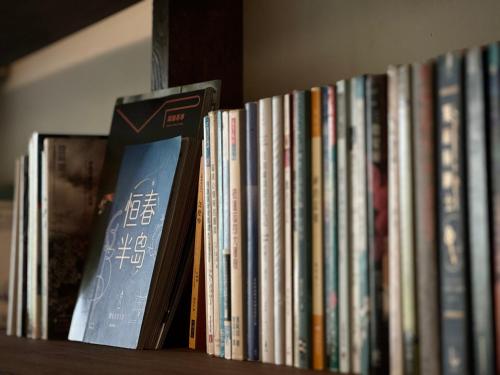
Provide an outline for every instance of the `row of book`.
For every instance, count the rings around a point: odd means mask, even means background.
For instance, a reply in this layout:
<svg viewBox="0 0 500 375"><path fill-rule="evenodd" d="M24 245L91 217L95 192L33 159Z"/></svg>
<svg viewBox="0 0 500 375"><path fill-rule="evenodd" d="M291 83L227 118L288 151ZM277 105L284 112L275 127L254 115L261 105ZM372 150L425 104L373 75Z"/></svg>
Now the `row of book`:
<svg viewBox="0 0 500 375"><path fill-rule="evenodd" d="M247 103L244 109L215 111L205 117L202 169L203 173L198 204L203 208L203 254L195 255L195 267L205 266L206 351L213 356L351 373L405 374L492 374L500 370L500 262L500 49L497 45L449 53L428 62L389 67L387 74L359 76L333 84Z"/></svg>

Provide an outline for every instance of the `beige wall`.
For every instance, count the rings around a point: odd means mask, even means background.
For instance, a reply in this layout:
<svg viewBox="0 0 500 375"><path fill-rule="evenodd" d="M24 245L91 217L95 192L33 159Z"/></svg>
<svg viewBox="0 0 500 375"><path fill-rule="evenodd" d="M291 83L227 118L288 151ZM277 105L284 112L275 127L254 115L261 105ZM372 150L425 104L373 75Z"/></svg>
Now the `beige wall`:
<svg viewBox="0 0 500 375"><path fill-rule="evenodd" d="M244 0L244 98L248 100L331 82L357 74L383 72L389 63L405 63L428 58L449 50L500 40L500 2L487 0L364 0ZM81 133L106 133L109 129L113 104L115 97L148 91L150 86L151 0L147 0L29 56L15 63L8 81L0 90L0 186L11 183L13 159L25 149L29 135L34 130L43 131Z"/></svg>

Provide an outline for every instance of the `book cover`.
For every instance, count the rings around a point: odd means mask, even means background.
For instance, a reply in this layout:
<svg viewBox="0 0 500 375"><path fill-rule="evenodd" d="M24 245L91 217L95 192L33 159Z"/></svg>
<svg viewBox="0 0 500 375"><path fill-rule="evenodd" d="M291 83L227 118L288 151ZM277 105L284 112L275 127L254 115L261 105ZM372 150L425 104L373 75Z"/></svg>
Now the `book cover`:
<svg viewBox="0 0 500 375"><path fill-rule="evenodd" d="M20 158L15 160L14 177L14 185L13 198L12 219L10 225L11 227L9 265L9 270L4 274L8 275L8 292L6 324L6 335L14 335L17 325L17 309L18 305L17 300L18 276L18 268L19 232L18 228L19 216L19 210L20 170Z"/></svg>
<svg viewBox="0 0 500 375"><path fill-rule="evenodd" d="M350 228L351 224L350 217L350 143L349 131L350 115L350 89L349 82L344 80L337 82L336 87L337 157L338 197L338 236L339 304L339 366L341 372L346 373L351 372L351 306L350 302L351 286L351 265L350 258L351 254L350 237Z"/></svg>
<svg viewBox="0 0 500 375"><path fill-rule="evenodd" d="M401 250L400 227L400 204L399 193L400 189L399 168L399 129L398 112L399 108L398 87L398 68L395 66L390 66L387 73L388 77L388 179L389 202L388 200L389 214L388 228L389 236L389 303L390 371L391 374L403 374L404 369L403 340L401 286Z"/></svg>
<svg viewBox="0 0 500 375"><path fill-rule="evenodd" d="M217 126L216 130L217 134L217 194L218 216L218 280L219 302L219 333L220 347L219 356L225 358L225 333L224 329L225 323L225 316L224 314L226 301L225 298L226 295L224 290L225 282L224 278L225 274L224 263L224 242L225 232L227 229L223 209L224 205L223 198L226 193L224 190L223 185L224 178L223 171L224 170L223 163L223 111L217 111L215 115L217 119Z"/></svg>
<svg viewBox="0 0 500 375"><path fill-rule="evenodd" d="M259 266L260 276L260 339L261 361L265 363L274 363L274 292L273 232L273 163L272 159L273 155L272 150L272 98L259 99L258 111L259 121L258 121L259 179L259 236L260 244L259 248L260 256L260 262Z"/></svg>
<svg viewBox="0 0 500 375"><path fill-rule="evenodd" d="M323 177L322 152L321 91L319 87L315 87L311 89L311 188L312 238L312 365L313 369L320 370L324 369L325 358L324 305L324 275L323 230Z"/></svg>
<svg viewBox="0 0 500 375"><path fill-rule="evenodd" d="M440 263L441 320L442 364L442 374L466 374L470 372L469 341L469 306L467 284L467 238L464 172L465 168L464 151L464 114L463 107L464 93L462 56L457 53L449 53L437 59L437 80L438 96L437 100L438 128L438 177L439 195L438 195Z"/></svg>
<svg viewBox="0 0 500 375"><path fill-rule="evenodd" d="M284 253L284 194L283 141L284 121L283 104L283 96L274 96L272 99L272 152L273 174L272 182L273 186L273 256L274 300L273 304L274 308L274 352L275 356L274 363L280 365L285 363L285 295L284 274L285 270Z"/></svg>
<svg viewBox="0 0 500 375"><path fill-rule="evenodd" d="M293 120L292 105L292 96L286 93L283 97L283 112L284 118L283 141L283 163L284 215L284 255L285 279L284 283L285 291L285 364L288 366L293 366L293 270L293 187L292 189L293 180L292 157L293 147L292 118Z"/></svg>
<svg viewBox="0 0 500 375"><path fill-rule="evenodd" d="M246 286L246 297L245 314L247 318L247 342L246 346L247 350L246 358L249 360L259 360L260 334L259 330L260 326L259 319L260 308L259 303L259 292L260 288L259 277L259 208L258 165L258 106L256 102L245 103L246 122L245 149L245 156L246 172L245 176L246 194L246 225L245 230L247 234L246 241L246 256L247 262L246 273L247 277Z"/></svg>
<svg viewBox="0 0 500 375"><path fill-rule="evenodd" d="M245 351L245 324L246 318L244 312L244 303L245 299L244 280L246 280L244 271L246 262L243 245L246 241L245 229L243 225L245 216L246 205L244 200L241 198L245 196L245 185L244 181L245 175L245 114L243 110L229 110L230 168L230 172L229 185L231 206L230 207L230 220L231 272L231 338L232 346L231 353L232 359L243 360Z"/></svg>
<svg viewBox="0 0 500 375"><path fill-rule="evenodd" d="M370 372L376 374L385 374L389 373L388 362L389 356L388 321L389 317L387 305L388 283L388 166L387 143L388 139L387 110L387 82L386 75L374 75L366 77L366 85L367 163L368 194L367 198L368 228L368 240L370 300Z"/></svg>
<svg viewBox="0 0 500 375"><path fill-rule="evenodd" d="M415 216L415 239L417 286L417 305L419 350L418 367L422 373L433 375L440 374L439 296L438 271L438 253L436 189L436 127L434 113L434 62L412 64L412 75L413 139L413 148Z"/></svg>
<svg viewBox="0 0 500 375"><path fill-rule="evenodd" d="M293 245L294 301L294 366L301 368L310 368L312 360L311 346L312 292L312 283L311 274L312 268L311 225L312 221L311 202L311 93L307 91L293 91L293 165L294 175L293 179L294 241Z"/></svg>
<svg viewBox="0 0 500 375"><path fill-rule="evenodd" d="M337 203L337 154L336 113L335 86L323 86L321 90L321 108L323 163L323 213L324 265L324 295L325 317L325 366L333 371L339 371L339 285L337 215L338 208Z"/></svg>
<svg viewBox="0 0 500 375"><path fill-rule="evenodd" d="M469 243L471 311L472 315L473 361L473 372L479 374L493 374L495 358L494 351L494 334L491 277L490 269L492 262L490 246L489 207L487 157L486 114L484 91L485 89L483 68L484 64L482 51L480 47L469 49L465 57L466 73L465 83L466 101L466 128L465 133L467 156L467 186Z"/></svg>

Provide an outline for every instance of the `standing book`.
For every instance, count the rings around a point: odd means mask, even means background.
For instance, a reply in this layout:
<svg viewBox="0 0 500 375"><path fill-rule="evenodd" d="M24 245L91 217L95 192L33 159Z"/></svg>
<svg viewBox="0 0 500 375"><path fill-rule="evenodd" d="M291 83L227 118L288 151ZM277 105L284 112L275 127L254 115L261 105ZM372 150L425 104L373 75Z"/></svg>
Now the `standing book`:
<svg viewBox="0 0 500 375"><path fill-rule="evenodd" d="M14 182L14 190L13 205L11 225L11 237L9 262L8 281L8 302L7 309L6 332L7 335L14 335L17 325L17 309L18 305L17 301L18 275L18 262L19 240L19 232L18 228L19 218L19 210L20 172L20 158L15 161Z"/></svg>
<svg viewBox="0 0 500 375"><path fill-rule="evenodd" d="M224 179L223 152L223 120L224 114L228 112L216 111L217 125L216 129L217 135L217 190L218 220L218 279L219 301L219 331L220 347L219 356L225 358L225 310L227 294L226 294L224 289L226 282L224 278L225 274L224 261L224 244L225 232L229 229L225 226L229 223L225 221L225 216L223 211L224 207L224 197L227 193L224 189L223 183Z"/></svg>

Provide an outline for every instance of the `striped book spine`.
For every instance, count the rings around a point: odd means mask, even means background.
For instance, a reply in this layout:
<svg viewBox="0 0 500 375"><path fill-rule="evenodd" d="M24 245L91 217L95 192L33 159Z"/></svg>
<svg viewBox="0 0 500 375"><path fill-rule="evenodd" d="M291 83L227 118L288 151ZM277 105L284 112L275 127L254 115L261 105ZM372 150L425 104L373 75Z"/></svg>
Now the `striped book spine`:
<svg viewBox="0 0 500 375"><path fill-rule="evenodd" d="M468 218L469 232L471 306L472 314L473 352L473 374L494 374L494 334L491 280L490 265L491 267L489 213L487 157L486 118L483 75L483 56L480 47L469 49L466 56L466 94L467 110L466 133L467 167L468 174L467 179Z"/></svg>
<svg viewBox="0 0 500 375"><path fill-rule="evenodd" d="M274 287L273 266L273 184L272 178L273 174L272 151L272 98L259 99L259 106L258 110L259 120L258 126L259 142L259 207L260 271L260 301L261 312L260 333L262 362L267 363L274 363L274 296L273 291Z"/></svg>
<svg viewBox="0 0 500 375"><path fill-rule="evenodd" d="M285 362L287 366L293 366L293 192L292 185L293 181L292 158L292 98L289 93L284 96L284 104L283 108L284 114L284 156L283 154L284 170L284 246L285 268Z"/></svg>
<svg viewBox="0 0 500 375"><path fill-rule="evenodd" d="M407 64L398 68L398 97L399 103L398 108L399 146L400 218L401 264L402 312L404 344L404 362L405 374L418 374L417 347L417 340L415 282L415 265L413 207L412 138L411 105L411 83L410 68Z"/></svg>
<svg viewBox="0 0 500 375"><path fill-rule="evenodd" d="M206 345L208 355L214 355L213 330L213 321L214 317L213 312L213 266L212 239L211 198L211 179L210 166L211 162L210 133L210 116L204 116L204 129L203 149L204 153L203 157L204 161L204 226L204 249L205 271L205 284L206 292L205 296L206 310L206 331L207 341Z"/></svg>
<svg viewBox="0 0 500 375"><path fill-rule="evenodd" d="M338 259L337 224L337 206L336 139L335 86L323 86L321 90L321 108L323 159L323 212L324 264L324 279L325 333L326 338L325 349L326 366L333 371L339 371L339 321L338 288L339 284Z"/></svg>
<svg viewBox="0 0 500 375"><path fill-rule="evenodd" d="M216 111L217 123L217 183L218 227L218 263L219 267L218 272L219 309L219 326L220 346L219 357L225 357L225 335L224 331L225 317L224 315L226 302L225 298L224 287L225 282L224 278L225 274L224 265L224 243L225 233L227 230L223 212L223 198L226 193L223 188L223 111Z"/></svg>
<svg viewBox="0 0 500 375"><path fill-rule="evenodd" d="M213 279L213 318L214 356L220 356L220 304L219 281L219 247L218 206L218 124L217 112L209 112L210 124L210 141L211 155L210 159L211 207L212 231L212 253L213 271L212 275Z"/></svg>
<svg viewBox="0 0 500 375"><path fill-rule="evenodd" d="M440 260L441 324L443 364L442 372L444 375L453 374L468 374L470 361L469 354L467 278L466 248L467 242L466 232L464 171L465 167L464 155L463 70L462 57L457 53L449 53L438 58L437 67L437 81L438 91L437 106L439 140L438 138L439 214Z"/></svg>
<svg viewBox="0 0 500 375"><path fill-rule="evenodd" d="M232 359L243 360L245 351L245 333L244 298L245 259L243 249L243 245L245 242L245 233L243 224L245 216L245 204L242 198L245 194L245 185L244 181L245 171L245 154L244 150L245 142L245 114L243 110L229 110L230 142L230 180L229 184L231 205L230 209L231 229L230 239L231 253L231 332L232 349L231 352Z"/></svg>
<svg viewBox="0 0 500 375"><path fill-rule="evenodd" d="M433 91L433 62L428 62L421 64L413 64L412 69L413 92L412 96L413 116L413 150L415 194L415 241L417 280L417 305L419 352L419 362L418 366L422 374L436 375L440 373L439 297L438 280L438 248L436 210L436 165L435 136L436 128L434 118Z"/></svg>
<svg viewBox="0 0 500 375"><path fill-rule="evenodd" d="M403 374L404 368L402 319L401 306L401 255L400 250L401 244L400 233L399 162L398 91L398 76L397 67L391 65L388 70L388 154L389 160L388 164L389 196L389 226L388 230L389 234L389 314L390 360L390 374Z"/></svg>
<svg viewBox="0 0 500 375"><path fill-rule="evenodd" d="M388 336L388 314L387 305L384 305L384 300L388 290L387 277L388 247L388 170L387 147L387 81L385 75L368 76L366 80L367 120L367 146L368 208L368 242L370 291L371 295L370 302L370 368L372 374L385 374L389 373L388 364L388 349L389 345Z"/></svg>
<svg viewBox="0 0 500 375"><path fill-rule="evenodd" d="M283 96L274 96L272 99L272 133L273 193L273 254L274 268L273 272L274 284L274 363L280 365L285 363L285 306L284 263L284 215L283 164Z"/></svg>
<svg viewBox="0 0 500 375"><path fill-rule="evenodd" d="M294 175L293 179L294 215L294 242L293 246L294 282L294 366L301 368L311 368L311 295L312 290L311 281L311 163L310 113L311 107L309 91L294 91L293 96L293 161Z"/></svg>
<svg viewBox="0 0 500 375"><path fill-rule="evenodd" d="M496 351L496 372L500 374L500 48L497 42L488 46L488 82L489 96L488 100L489 106L489 123L488 131L490 151L489 155L491 204L491 215L492 243L494 262L493 272L494 288L495 323Z"/></svg>
<svg viewBox="0 0 500 375"><path fill-rule="evenodd" d="M230 237L230 205L229 174L229 115L228 111L223 111L222 116L222 145L223 151L222 155L223 161L223 179L222 183L224 193L222 198L223 200L222 215L224 224L222 265L223 269L223 296L224 304L223 308L224 330L224 358L231 359L231 298L231 276Z"/></svg>
<svg viewBox="0 0 500 375"><path fill-rule="evenodd" d="M351 370L351 339L350 282L350 238L349 234L350 230L350 182L349 178L350 172L350 161L349 157L350 149L349 133L350 111L350 89L348 81L339 81L336 85L336 92L337 150L338 204L338 245L339 253L338 258L339 280L339 360L340 372L348 374Z"/></svg>
<svg viewBox="0 0 500 375"><path fill-rule="evenodd" d="M246 226L247 240L246 244L247 258L247 268L246 311L248 332L247 337L247 353L246 358L249 360L259 360L259 249L259 233L258 218L259 212L258 207L259 203L258 186L258 140L257 136L258 122L257 103L253 102L245 104L246 116L246 145L245 149L246 153L246 199L247 203Z"/></svg>
<svg viewBox="0 0 500 375"><path fill-rule="evenodd" d="M311 202L312 216L312 368L318 370L323 370L325 361L324 356L324 279L323 270L324 265L323 248L323 209L322 204L323 198L322 183L323 179L322 172L322 146L321 101L321 91L319 87L311 88L311 186L312 198Z"/></svg>

